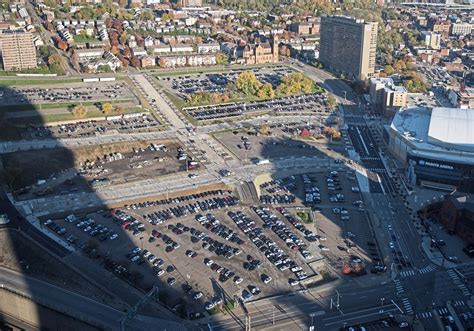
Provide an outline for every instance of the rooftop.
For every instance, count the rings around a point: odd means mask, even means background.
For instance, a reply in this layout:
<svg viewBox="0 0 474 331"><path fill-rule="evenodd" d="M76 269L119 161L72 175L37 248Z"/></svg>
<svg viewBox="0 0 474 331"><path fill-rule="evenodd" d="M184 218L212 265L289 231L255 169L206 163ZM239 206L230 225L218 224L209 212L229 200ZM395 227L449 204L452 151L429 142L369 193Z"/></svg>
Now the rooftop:
<svg viewBox="0 0 474 331"><path fill-rule="evenodd" d="M448 161L470 163L474 163L474 109L468 109L448 108L436 107L432 108L426 107L412 107L401 109L394 117L390 127L395 131L414 147L411 154L434 158L443 158Z"/></svg>

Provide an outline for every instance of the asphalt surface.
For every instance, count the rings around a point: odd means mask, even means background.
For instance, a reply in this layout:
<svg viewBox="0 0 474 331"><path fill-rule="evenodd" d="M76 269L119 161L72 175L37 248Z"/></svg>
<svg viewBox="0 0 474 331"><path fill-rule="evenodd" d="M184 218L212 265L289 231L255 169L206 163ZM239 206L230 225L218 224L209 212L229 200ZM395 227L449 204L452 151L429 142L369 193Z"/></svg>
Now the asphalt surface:
<svg viewBox="0 0 474 331"><path fill-rule="evenodd" d="M108 306L102 304L83 296L56 286L24 275L5 268L0 268L0 280L3 287L10 288L17 292L25 293L35 301L45 305L58 311L67 313L80 319L93 322L109 329L119 329L119 322L124 315L124 313ZM185 327L179 324L155 318L145 318L139 316L135 319L126 323L126 330L136 330L153 329L158 325L164 329L169 330L185 330Z"/></svg>
<svg viewBox="0 0 474 331"><path fill-rule="evenodd" d="M380 238L379 243L388 260L389 272L379 276L371 275L356 279L345 279L343 283L325 290L309 291L304 294L291 295L249 304L247 308L251 317L253 327L273 327L280 329L307 328L312 322L324 330L336 330L343 326L359 324L384 317L388 314L401 314L406 317L420 321L427 331L441 329L442 324L437 316L447 315L447 301L458 302L457 307L464 307L471 293L474 279L474 269L465 268L465 276L459 276L456 271L448 270L431 262L425 255L420 246L421 240L408 213L399 197L379 154L380 141L366 124L363 110L358 107L359 100L345 83L334 78L329 74L310 66L302 66L302 70L338 96L338 100L344 105L345 121L349 128L348 132L355 150L361 157L361 164L369 174L371 195L366 201L367 208L374 217L374 227ZM242 329L245 322L245 314L238 309L229 314L212 318L209 322L216 330L232 330ZM394 259L393 250L398 251L411 263L411 267L397 268ZM235 168L238 178L252 175L260 168L254 166ZM296 160L281 160L279 165L287 167L302 165ZM183 179L176 179L176 188L197 184ZM84 300L75 307L70 297L59 299L81 311ZM150 189L158 187L162 190L170 190L163 187L163 183L149 182ZM111 316L116 317L118 312L110 311ZM181 128L183 124L177 121L176 127ZM201 180L214 180L205 176ZM98 312L104 308L96 306ZM393 243L394 249L389 246L389 242ZM41 142L35 142L40 149ZM45 292L44 296L49 297L50 293ZM117 139L124 139L121 134Z"/></svg>

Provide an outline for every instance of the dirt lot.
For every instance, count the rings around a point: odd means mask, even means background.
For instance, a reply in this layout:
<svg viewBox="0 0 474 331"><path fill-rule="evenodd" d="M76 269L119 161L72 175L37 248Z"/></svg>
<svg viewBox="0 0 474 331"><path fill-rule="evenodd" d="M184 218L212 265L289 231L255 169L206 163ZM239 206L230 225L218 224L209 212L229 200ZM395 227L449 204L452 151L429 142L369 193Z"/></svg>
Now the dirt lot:
<svg viewBox="0 0 474 331"><path fill-rule="evenodd" d="M122 304L82 277L38 246L34 244L28 239L16 232L8 229L2 229L0 232L0 266L24 273L32 277L46 281L78 293L100 302L104 302L118 308L123 308Z"/></svg>
<svg viewBox="0 0 474 331"><path fill-rule="evenodd" d="M99 145L74 149L48 149L37 151L24 151L2 155L4 168L11 171L11 182L15 191L31 185L31 193L43 195L51 193L55 190L59 192L70 191L90 191L91 185L102 184L107 184L111 182L115 184L173 173L186 169L186 162L177 160L177 150L180 146L175 140L147 141L125 142L118 144ZM166 146L167 150L153 151L149 149L151 143ZM38 180L46 180L42 184L38 184Z"/></svg>

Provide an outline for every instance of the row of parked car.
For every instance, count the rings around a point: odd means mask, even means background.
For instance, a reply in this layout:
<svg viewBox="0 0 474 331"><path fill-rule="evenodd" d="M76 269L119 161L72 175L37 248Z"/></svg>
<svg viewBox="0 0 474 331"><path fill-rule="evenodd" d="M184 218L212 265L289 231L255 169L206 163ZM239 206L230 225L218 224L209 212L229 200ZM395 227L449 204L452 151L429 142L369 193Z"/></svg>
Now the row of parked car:
<svg viewBox="0 0 474 331"><path fill-rule="evenodd" d="M195 218L198 222L207 229L219 236L229 241L236 243L240 245L245 242L231 229L225 225L220 222L213 214L209 213L205 215L198 214Z"/></svg>
<svg viewBox="0 0 474 331"><path fill-rule="evenodd" d="M278 195L280 194L270 195L264 194L260 196L260 202L264 204L290 204L295 203L296 199L296 197L292 194L288 194Z"/></svg>
<svg viewBox="0 0 474 331"><path fill-rule="evenodd" d="M308 247L306 243L301 239L296 236L286 225L283 221L279 220L277 216L271 212L268 208L255 207L253 208L257 215L261 218L264 223L264 226L270 229L281 239L285 242L287 246L293 250L298 250L304 258L305 260L309 260L313 258L311 254L307 249ZM282 269L284 270L288 268Z"/></svg>
<svg viewBox="0 0 474 331"><path fill-rule="evenodd" d="M245 214L239 211L235 212L229 210L228 215L244 233L246 233L249 238L274 266L281 271L288 269L293 270L300 273L297 276L300 280L306 278L306 274L302 270L302 268L297 265L295 261L291 260L288 256L274 241L263 234L263 228L256 227L256 223ZM294 280L290 279L290 283Z"/></svg>
<svg viewBox="0 0 474 331"><path fill-rule="evenodd" d="M182 217L202 211L206 211L224 208L237 205L239 203L239 199L233 196L229 196L225 197L216 197L183 205L171 207L166 208L168 209L152 212L144 215L144 218L150 223L154 225L161 224L174 217L178 218Z"/></svg>
<svg viewBox="0 0 474 331"><path fill-rule="evenodd" d="M317 235L313 232L308 229L305 225L298 220L285 209L286 208L280 207L275 208L298 230L302 233L304 234L306 240L311 241L309 242L314 242L318 239L321 239L321 237Z"/></svg>

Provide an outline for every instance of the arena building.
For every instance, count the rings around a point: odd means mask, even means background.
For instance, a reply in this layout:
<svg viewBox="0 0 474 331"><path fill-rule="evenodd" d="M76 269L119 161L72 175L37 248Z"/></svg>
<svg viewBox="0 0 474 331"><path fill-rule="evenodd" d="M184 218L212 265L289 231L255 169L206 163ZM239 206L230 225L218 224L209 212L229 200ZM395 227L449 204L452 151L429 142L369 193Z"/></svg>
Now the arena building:
<svg viewBox="0 0 474 331"><path fill-rule="evenodd" d="M388 130L389 149L392 154L405 165L407 179L413 185L417 185L449 191L455 190L474 193L474 109L413 107L402 109L396 113Z"/></svg>

